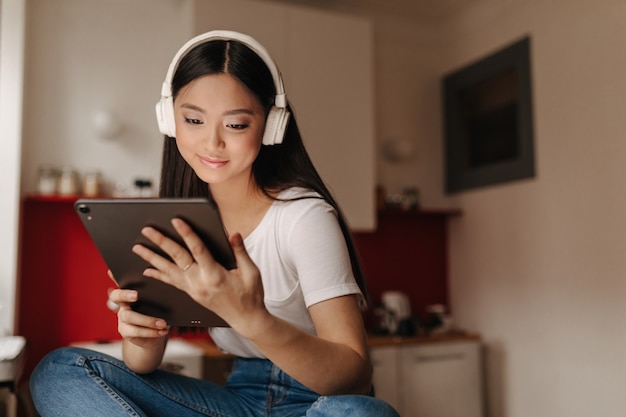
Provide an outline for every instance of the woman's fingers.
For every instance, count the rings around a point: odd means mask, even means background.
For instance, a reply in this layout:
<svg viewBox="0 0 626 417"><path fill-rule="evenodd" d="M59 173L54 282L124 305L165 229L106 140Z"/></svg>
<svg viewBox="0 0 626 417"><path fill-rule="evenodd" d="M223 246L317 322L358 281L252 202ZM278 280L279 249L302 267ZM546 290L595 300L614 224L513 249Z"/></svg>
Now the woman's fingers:
<svg viewBox="0 0 626 417"><path fill-rule="evenodd" d="M249 256L245 248L241 234L235 233L230 239L230 243L233 250L238 268L244 276L255 276L259 274L257 266L254 263Z"/></svg>
<svg viewBox="0 0 626 417"><path fill-rule="evenodd" d="M173 226L176 231L182 238L189 251L188 253L190 257L191 265L195 262L205 265L215 263L214 258L206 247L204 243L187 223L180 219L176 218L172 219ZM189 263L183 265L183 269L188 268Z"/></svg>
<svg viewBox="0 0 626 417"><path fill-rule="evenodd" d="M110 288L108 291L107 305L109 309L117 313L118 323L118 332L123 337L140 338L144 338L148 339L162 337L168 334L169 327L165 320L158 318L147 316L132 310L131 304L138 300L138 293L134 290L115 288Z"/></svg>
<svg viewBox="0 0 626 417"><path fill-rule="evenodd" d="M144 271L144 275L157 279L183 290L187 290L190 284L188 272L197 276L198 272L194 270L194 266L200 266L203 271L212 270L216 266L216 262L202 241L188 224L180 219L173 219L171 223L184 242L184 246L169 238L150 226L142 229L142 234L166 253L171 260L156 253L143 245L137 244L131 250L152 266Z"/></svg>
<svg viewBox="0 0 626 417"><path fill-rule="evenodd" d="M107 274L112 281L117 285L117 281L116 281L112 272L109 268L107 271Z"/></svg>
<svg viewBox="0 0 626 417"><path fill-rule="evenodd" d="M181 270L176 264L157 254L148 248L140 244L137 244L132 247L132 251L153 267L155 271L165 275L172 275ZM149 273L150 269L147 269L143 274L149 276L155 276ZM154 277L161 279L160 275Z"/></svg>
<svg viewBox="0 0 626 417"><path fill-rule="evenodd" d="M249 256L244 244L242 237L238 232L231 237L230 241L237 264L238 275L241 279L241 283L246 289L246 291L254 302L252 303L263 306L264 293L260 271L256 265Z"/></svg>
<svg viewBox="0 0 626 417"><path fill-rule="evenodd" d="M162 319L149 316L139 313L129 308L121 308L118 314L119 321L121 323L142 329L155 330L153 331L167 330L168 326L166 321Z"/></svg>
<svg viewBox="0 0 626 417"><path fill-rule="evenodd" d="M169 332L169 326L165 320L145 315L132 310L128 304L121 306L117 314L118 316L118 332L124 337L143 337L147 338L164 336Z"/></svg>
<svg viewBox="0 0 626 417"><path fill-rule="evenodd" d="M109 288L108 290L107 306L111 311L115 312L119 311L120 307L136 301L138 297L137 292L133 290L127 290L116 288Z"/></svg>
<svg viewBox="0 0 626 417"><path fill-rule="evenodd" d="M109 300L119 305L131 303L137 301L138 297L138 292L134 290L115 288L117 289L109 289Z"/></svg>
<svg viewBox="0 0 626 417"><path fill-rule="evenodd" d="M141 232L148 239L166 253L171 259L171 261L155 253L144 246L140 245L135 245L132 250L141 256L145 260L157 268L161 270L171 269L175 267L182 269L194 261L186 249L173 240L167 237L152 227L144 227ZM140 253L134 250L138 246L144 249Z"/></svg>
<svg viewBox="0 0 626 417"><path fill-rule="evenodd" d="M155 253L142 245L135 245L132 250L161 272L171 276L176 273L176 268L183 272L189 270L196 262L200 263L209 264L215 262L213 258L204 243L186 223L180 219L173 219L172 224L185 243L186 247L171 239L161 233L157 230L151 227L146 227L142 229L142 234L167 254L170 259L167 259Z"/></svg>

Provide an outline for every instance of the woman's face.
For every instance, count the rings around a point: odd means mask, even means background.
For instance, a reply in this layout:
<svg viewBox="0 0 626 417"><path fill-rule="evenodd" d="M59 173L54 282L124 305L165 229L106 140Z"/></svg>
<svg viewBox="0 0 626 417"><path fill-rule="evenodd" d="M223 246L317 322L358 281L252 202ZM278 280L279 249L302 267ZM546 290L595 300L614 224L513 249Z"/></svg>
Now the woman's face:
<svg viewBox="0 0 626 417"><path fill-rule="evenodd" d="M226 184L230 187L239 184L249 186L252 165L257 156L261 146L265 122L265 112L257 99L239 80L228 74L213 74L198 78L181 89L174 103L177 145L182 156L193 169L199 178L212 185Z"/></svg>

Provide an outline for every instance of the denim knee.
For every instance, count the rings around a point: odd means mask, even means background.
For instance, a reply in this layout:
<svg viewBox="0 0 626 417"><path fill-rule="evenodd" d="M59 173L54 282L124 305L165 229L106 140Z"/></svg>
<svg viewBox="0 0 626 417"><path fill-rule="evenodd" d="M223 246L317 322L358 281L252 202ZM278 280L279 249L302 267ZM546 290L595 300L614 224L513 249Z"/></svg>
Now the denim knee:
<svg viewBox="0 0 626 417"><path fill-rule="evenodd" d="M400 417L397 411L390 405L384 401L370 396L358 395L339 395L337 396L328 396L320 397L307 412L306 417Z"/></svg>
<svg viewBox="0 0 626 417"><path fill-rule="evenodd" d="M76 356L74 352L68 350L70 348L60 348L49 353L40 360L30 376L29 381L29 385L30 391L36 406L40 403L44 403L49 400L51 396L55 395L54 390L59 379L58 364L69 364L73 360L75 361Z"/></svg>
<svg viewBox="0 0 626 417"><path fill-rule="evenodd" d="M50 368L59 363L67 362L70 358L68 350L69 348L60 348L50 352L44 356L36 366L30 377L31 390L33 386L46 381L50 377L56 378L55 372L50 372Z"/></svg>

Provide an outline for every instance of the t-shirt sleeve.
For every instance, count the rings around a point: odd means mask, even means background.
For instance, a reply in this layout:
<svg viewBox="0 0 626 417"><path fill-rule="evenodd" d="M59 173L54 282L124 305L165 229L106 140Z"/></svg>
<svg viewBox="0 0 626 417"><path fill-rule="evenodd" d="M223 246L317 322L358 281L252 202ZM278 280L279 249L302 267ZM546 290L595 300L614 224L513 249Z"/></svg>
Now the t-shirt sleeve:
<svg viewBox="0 0 626 417"><path fill-rule="evenodd" d="M353 275L347 246L339 224L335 210L322 199L312 199L316 202L311 204L311 199L307 199L306 208L300 212L294 222L289 234L289 244L288 248L293 266L296 270L304 298L307 307L332 298L352 294L362 294Z"/></svg>

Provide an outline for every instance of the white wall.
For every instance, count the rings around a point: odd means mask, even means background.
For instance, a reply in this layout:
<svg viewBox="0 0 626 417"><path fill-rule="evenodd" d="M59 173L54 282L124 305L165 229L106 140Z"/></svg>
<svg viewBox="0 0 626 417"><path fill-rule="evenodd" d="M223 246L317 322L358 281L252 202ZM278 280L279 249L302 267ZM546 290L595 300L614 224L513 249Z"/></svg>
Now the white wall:
<svg viewBox="0 0 626 417"><path fill-rule="evenodd" d="M16 288L18 241L19 207L19 190L21 139L22 85L23 81L25 0L1 0L0 16L0 125L4 134L0 142L0 190L0 275L0 336L14 333L14 308Z"/></svg>
<svg viewBox="0 0 626 417"><path fill-rule="evenodd" d="M192 20L190 0L153 1L149 0L87 0L28 0L27 15L27 40L23 171L22 191L31 192L35 189L38 169L42 164L70 165L81 172L99 170L110 185L122 183L130 187L136 177L158 178L163 135L158 132L154 111L170 58L191 35ZM93 115L102 110L109 110L116 115L124 127L121 136L111 139L100 139L94 130Z"/></svg>
<svg viewBox="0 0 626 417"><path fill-rule="evenodd" d="M481 333L487 345L488 386L490 417L623 416L626 409L626 331L620 323L626 314L626 215L626 189L624 185L626 153L626 78L626 2L512 0L505 3L482 0L446 22L442 29L446 37L440 49L446 54L442 74L528 34L532 37L532 64L537 172L535 179L461 193L455 199L465 214L452 222L450 233L450 281L452 306L456 320L463 327Z"/></svg>
<svg viewBox="0 0 626 417"><path fill-rule="evenodd" d="M418 25L413 21L375 16L375 25L376 105L378 150L377 155L378 183L383 186L387 194L398 193L408 187L418 187L422 206L442 208L453 206L453 200L443 193L441 130L441 112L440 85L442 52L440 48L439 22L431 22ZM384 158L382 150L387 140L407 140L412 145L412 153L409 157L395 161Z"/></svg>

